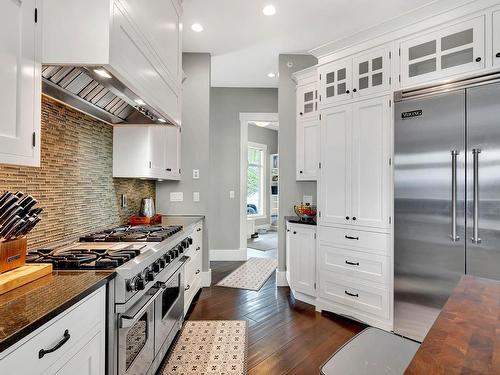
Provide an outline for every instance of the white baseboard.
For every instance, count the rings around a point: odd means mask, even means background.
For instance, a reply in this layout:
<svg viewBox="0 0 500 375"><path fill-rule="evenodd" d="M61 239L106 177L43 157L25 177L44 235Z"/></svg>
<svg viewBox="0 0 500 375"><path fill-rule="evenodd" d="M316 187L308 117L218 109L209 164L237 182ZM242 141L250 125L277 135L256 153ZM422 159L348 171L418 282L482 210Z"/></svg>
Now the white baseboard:
<svg viewBox="0 0 500 375"><path fill-rule="evenodd" d="M316 307L317 305L316 301L316 297L307 295L296 291L295 290L291 290L292 293L296 300L298 300L306 303Z"/></svg>
<svg viewBox="0 0 500 375"><path fill-rule="evenodd" d="M255 228L256 231L261 230L269 230L271 226L270 224L265 224L261 225L256 225Z"/></svg>
<svg viewBox="0 0 500 375"><path fill-rule="evenodd" d="M203 271L201 275L201 286L204 287L210 287L211 285L212 274L212 270L210 269L207 271Z"/></svg>
<svg viewBox="0 0 500 375"><path fill-rule="evenodd" d="M242 249L210 249L210 261L247 261L247 247Z"/></svg>
<svg viewBox="0 0 500 375"><path fill-rule="evenodd" d="M280 271L276 270L276 283L277 287L285 287L289 286L287 280L286 275L286 271Z"/></svg>

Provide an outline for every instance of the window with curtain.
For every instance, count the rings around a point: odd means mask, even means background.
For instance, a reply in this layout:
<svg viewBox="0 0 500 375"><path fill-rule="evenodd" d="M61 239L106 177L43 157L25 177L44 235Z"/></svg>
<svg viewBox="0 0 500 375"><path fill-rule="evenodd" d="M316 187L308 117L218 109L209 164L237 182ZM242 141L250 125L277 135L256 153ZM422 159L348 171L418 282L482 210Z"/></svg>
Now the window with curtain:
<svg viewBox="0 0 500 375"><path fill-rule="evenodd" d="M267 146L262 144L253 143L249 142L248 147L247 187L247 215L250 217L265 217L265 168L266 152Z"/></svg>

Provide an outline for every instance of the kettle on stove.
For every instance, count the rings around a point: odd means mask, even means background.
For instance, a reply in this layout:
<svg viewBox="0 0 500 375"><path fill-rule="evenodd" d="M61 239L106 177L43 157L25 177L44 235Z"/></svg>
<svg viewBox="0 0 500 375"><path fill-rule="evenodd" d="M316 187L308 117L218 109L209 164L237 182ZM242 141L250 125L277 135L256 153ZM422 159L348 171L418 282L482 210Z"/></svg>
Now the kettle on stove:
<svg viewBox="0 0 500 375"><path fill-rule="evenodd" d="M148 197L150 198L143 198L141 202L140 215L141 216L150 218L154 216L156 212L155 213L155 208L154 201L152 197Z"/></svg>

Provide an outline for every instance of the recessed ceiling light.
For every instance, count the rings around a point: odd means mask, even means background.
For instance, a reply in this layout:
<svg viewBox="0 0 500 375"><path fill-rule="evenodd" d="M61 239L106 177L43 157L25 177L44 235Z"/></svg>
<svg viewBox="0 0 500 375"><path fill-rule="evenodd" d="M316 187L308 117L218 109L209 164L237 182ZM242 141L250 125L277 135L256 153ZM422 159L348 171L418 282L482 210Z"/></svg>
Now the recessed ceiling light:
<svg viewBox="0 0 500 375"><path fill-rule="evenodd" d="M144 105L146 104L143 100L139 99L136 99L135 102L139 105Z"/></svg>
<svg viewBox="0 0 500 375"><path fill-rule="evenodd" d="M166 123L166 120L162 118L158 118L158 122L162 123Z"/></svg>
<svg viewBox="0 0 500 375"><path fill-rule="evenodd" d="M271 72L266 75L270 78L275 78L276 76L276 74L272 72Z"/></svg>
<svg viewBox="0 0 500 375"><path fill-rule="evenodd" d="M104 69L94 69L94 72L100 76L108 79L112 78L111 74L110 74Z"/></svg>
<svg viewBox="0 0 500 375"><path fill-rule="evenodd" d="M276 14L276 7L275 9L274 5L269 4L264 7L262 11L263 11L263 14L267 16L271 16L275 14Z"/></svg>
<svg viewBox="0 0 500 375"><path fill-rule="evenodd" d="M202 25L198 23L194 23L191 27L192 30L196 32L201 32L203 31L203 27Z"/></svg>

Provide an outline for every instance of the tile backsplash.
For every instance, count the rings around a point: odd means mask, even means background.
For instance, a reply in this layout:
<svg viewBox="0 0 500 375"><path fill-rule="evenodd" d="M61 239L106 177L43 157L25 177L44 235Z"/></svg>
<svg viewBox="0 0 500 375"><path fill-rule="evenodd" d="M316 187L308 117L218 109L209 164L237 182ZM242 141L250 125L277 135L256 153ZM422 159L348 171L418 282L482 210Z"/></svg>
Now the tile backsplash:
<svg viewBox="0 0 500 375"><path fill-rule="evenodd" d="M28 236L28 244L31 248L77 236L101 228L125 223L129 216L138 213L142 197L155 197L155 182L135 179L116 179L112 177L112 126L81 113L50 98L42 97L41 168L0 165L0 192L5 190L14 191L19 190L29 194L39 201L37 207L44 207L43 219ZM121 208L120 202L121 194L126 194L128 199L128 208Z"/></svg>

